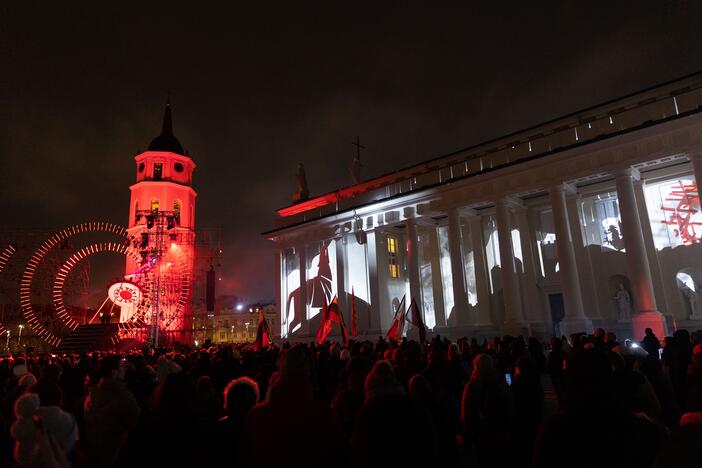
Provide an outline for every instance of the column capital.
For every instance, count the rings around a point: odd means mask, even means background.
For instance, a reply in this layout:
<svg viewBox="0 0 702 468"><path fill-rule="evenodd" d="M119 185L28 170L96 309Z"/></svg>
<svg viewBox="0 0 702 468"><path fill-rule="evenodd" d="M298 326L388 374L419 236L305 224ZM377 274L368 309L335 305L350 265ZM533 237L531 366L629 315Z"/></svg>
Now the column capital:
<svg viewBox="0 0 702 468"><path fill-rule="evenodd" d="M512 209L520 208L525 207L521 199L511 196L498 197L500 198L495 199L495 205L504 204L507 208Z"/></svg>
<svg viewBox="0 0 702 468"><path fill-rule="evenodd" d="M564 182L562 182L551 186L547 189L549 193L558 192L564 192L568 196L578 195L577 189L574 185Z"/></svg>
<svg viewBox="0 0 702 468"><path fill-rule="evenodd" d="M640 172L636 169L632 167L628 167L612 171L616 179L625 178L630 178L633 180L640 180L641 178Z"/></svg>

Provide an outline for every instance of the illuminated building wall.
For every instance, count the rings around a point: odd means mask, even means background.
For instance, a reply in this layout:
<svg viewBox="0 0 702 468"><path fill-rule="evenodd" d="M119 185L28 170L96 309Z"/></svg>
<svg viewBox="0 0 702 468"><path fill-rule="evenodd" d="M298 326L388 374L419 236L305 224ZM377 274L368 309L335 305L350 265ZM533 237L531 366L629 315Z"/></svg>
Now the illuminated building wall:
<svg viewBox="0 0 702 468"><path fill-rule="evenodd" d="M661 336L673 331L675 327L702 328L702 217L698 189L702 176L702 74L697 74L500 138L345 187L277 210L276 226L266 234L280 252L281 280L279 286L282 313L302 337L313 336L318 318L312 291L321 289L309 280L319 277L320 244L337 244L328 251L328 294L346 297L353 285L357 298L363 293L369 316L359 316L359 332L370 340L387 332L401 298L415 299L431 332L455 337L512 334L546 336L588 331L599 325L616 332L619 337L640 339L647 326ZM339 300L348 315L349 301ZM303 297L298 307L294 297Z"/></svg>
<svg viewBox="0 0 702 468"><path fill-rule="evenodd" d="M159 301L160 344L175 342L188 343L192 342L192 290L195 244L195 207L196 191L191 187L195 163L185 152L173 133L170 103L165 110L162 133L151 142L147 151L136 156L136 183L129 188L131 192L128 231L135 239L136 246L142 254L143 264L137 264L128 258L126 268L127 279L136 283L155 285L160 282ZM147 313L146 322L151 323L150 314L155 314L156 287L152 286L151 302L153 307ZM158 212L166 216L163 227L159 229ZM141 330L135 338L144 339L148 337L148 330ZM145 268L146 263L154 264Z"/></svg>

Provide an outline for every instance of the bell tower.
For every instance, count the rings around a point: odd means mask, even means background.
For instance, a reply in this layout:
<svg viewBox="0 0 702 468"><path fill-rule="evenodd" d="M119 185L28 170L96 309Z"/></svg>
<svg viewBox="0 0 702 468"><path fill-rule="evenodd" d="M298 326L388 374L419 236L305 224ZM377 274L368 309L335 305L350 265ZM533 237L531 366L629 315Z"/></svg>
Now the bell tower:
<svg viewBox="0 0 702 468"><path fill-rule="evenodd" d="M177 342L189 344L192 340L192 305L191 292L193 279L195 244L195 203L197 194L192 185L192 176L196 166L173 133L170 97L165 108L161 134L152 140L146 151L135 156L136 183L130 186L131 195L129 212L128 231L135 239L135 246L139 251L142 260L138 262L128 257L125 276L143 289L148 289L150 302L143 318L147 328L127 333L142 334L133 338L149 340L155 345L165 345ZM125 322L134 311L122 310L120 320Z"/></svg>

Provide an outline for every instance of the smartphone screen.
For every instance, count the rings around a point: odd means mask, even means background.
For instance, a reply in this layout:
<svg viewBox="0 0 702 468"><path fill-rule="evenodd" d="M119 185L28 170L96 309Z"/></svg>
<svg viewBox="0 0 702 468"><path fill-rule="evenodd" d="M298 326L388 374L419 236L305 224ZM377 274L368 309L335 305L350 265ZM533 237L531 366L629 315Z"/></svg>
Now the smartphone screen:
<svg viewBox="0 0 702 468"><path fill-rule="evenodd" d="M659 348L658 351L658 355L660 361L662 358L663 348Z"/></svg>
<svg viewBox="0 0 702 468"><path fill-rule="evenodd" d="M508 386L511 386L512 381L511 380L511 375L509 372L505 374L505 380Z"/></svg>

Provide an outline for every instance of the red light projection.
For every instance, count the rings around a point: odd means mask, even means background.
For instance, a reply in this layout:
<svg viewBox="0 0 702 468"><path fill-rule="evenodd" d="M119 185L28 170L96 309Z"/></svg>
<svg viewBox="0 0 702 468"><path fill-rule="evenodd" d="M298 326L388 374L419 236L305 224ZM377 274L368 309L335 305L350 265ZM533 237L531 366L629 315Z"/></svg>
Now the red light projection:
<svg viewBox="0 0 702 468"><path fill-rule="evenodd" d="M702 226L700 198L696 182L692 181L679 181L673 185L661 208L666 214L666 218L661 221L663 224L670 225L673 229L674 235L679 238L683 245L688 245L700 243L702 236Z"/></svg>

